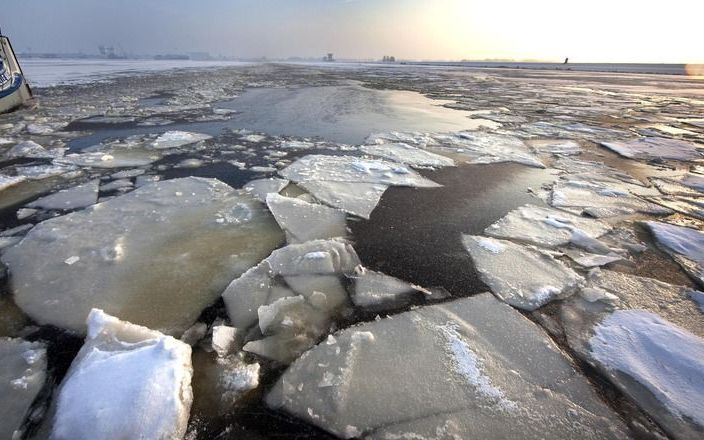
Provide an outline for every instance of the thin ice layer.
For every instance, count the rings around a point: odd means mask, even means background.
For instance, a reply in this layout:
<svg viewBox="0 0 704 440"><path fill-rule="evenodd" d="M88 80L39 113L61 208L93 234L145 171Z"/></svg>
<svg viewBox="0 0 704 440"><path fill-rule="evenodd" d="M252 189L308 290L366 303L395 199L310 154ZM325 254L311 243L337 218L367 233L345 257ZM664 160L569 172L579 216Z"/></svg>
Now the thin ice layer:
<svg viewBox="0 0 704 440"><path fill-rule="evenodd" d="M403 143L385 143L381 144L365 145L360 147L361 151L367 154L384 158L396 162L405 164L414 167L441 167L454 166L454 161L450 158L443 156Z"/></svg>
<svg viewBox="0 0 704 440"><path fill-rule="evenodd" d="M193 372L191 364L191 346L158 332L117 319L93 308L87 319L88 334L83 346L74 360L59 389L51 438L58 440L73 440L107 438L127 438L162 439L181 438L185 435L192 401L191 380Z"/></svg>
<svg viewBox="0 0 704 440"><path fill-rule="evenodd" d="M583 278L548 254L535 248L523 246L508 241L479 236L463 235L462 240L473 261L482 281L487 285L498 298L516 307L526 310L534 310L557 298L562 298L573 294Z"/></svg>
<svg viewBox="0 0 704 440"><path fill-rule="evenodd" d="M54 165L73 165L92 168L118 168L139 167L151 164L161 158L161 154L157 152L135 148L109 148L104 151L96 151L81 153L74 153L66 155L53 161Z"/></svg>
<svg viewBox="0 0 704 440"><path fill-rule="evenodd" d="M432 152L452 158L457 162L462 162L472 164L483 164L507 162L515 162L543 169L545 166L521 139L513 136L483 132L460 132L454 133L433 134L434 144L428 145L427 149Z"/></svg>
<svg viewBox="0 0 704 440"><path fill-rule="evenodd" d="M29 208L38 208L52 210L70 210L82 208L95 204L98 198L99 180L92 180L92 181L66 189L59 191L48 196L43 197L27 205Z"/></svg>
<svg viewBox="0 0 704 440"><path fill-rule="evenodd" d="M262 179L257 179L249 182L242 188L247 192L251 194L260 201L266 202L266 198L269 193L278 193L286 187L289 183L289 181L285 179L273 178L266 178Z"/></svg>
<svg viewBox="0 0 704 440"><path fill-rule="evenodd" d="M17 305L36 321L80 332L85 332L85 317L92 308L100 307L127 320L176 335L188 328L204 308L217 298L230 281L256 264L282 241L282 233L265 207L250 197L216 180L190 177L153 183L86 209L42 222L29 232L22 242L4 252L2 259L12 272L12 287Z"/></svg>
<svg viewBox="0 0 704 440"><path fill-rule="evenodd" d="M387 185L371 183L359 183L328 181L308 181L299 183L300 186L311 194L317 199L326 204L362 218L368 219L388 187Z"/></svg>
<svg viewBox="0 0 704 440"><path fill-rule="evenodd" d="M686 161L699 160L704 159L704 154L702 151L704 145L684 140L656 137L646 137L630 141L620 142L622 141L602 142L601 145L625 157L633 159L670 159Z"/></svg>
<svg viewBox="0 0 704 440"><path fill-rule="evenodd" d="M667 214L672 213L669 209L647 202L632 194L626 183L608 183L577 179L572 180L560 181L553 187L549 203L554 207L576 209L580 209L595 217L607 217L621 214L632 214L636 212L655 214Z"/></svg>
<svg viewBox="0 0 704 440"><path fill-rule="evenodd" d="M519 434L523 438L584 438L623 437L623 427L616 416L598 399L585 379L573 370L569 362L542 330L516 311L486 293L440 305L430 306L349 328L329 337L295 361L277 382L265 400L270 407L284 410L341 437L423 438L415 433L437 433L449 418L460 418L464 422L456 427L455 438L505 438L507 433Z"/></svg>
<svg viewBox="0 0 704 440"><path fill-rule="evenodd" d="M41 343L1 337L0 342L0 438L4 439L21 438L19 431L31 405L44 385L47 366L45 345Z"/></svg>
<svg viewBox="0 0 704 440"><path fill-rule="evenodd" d="M210 139L213 137L207 134L179 131L167 131L159 136L151 143L151 147L157 149L164 149L177 148L195 143L204 140Z"/></svg>
<svg viewBox="0 0 704 440"><path fill-rule="evenodd" d="M702 285L704 286L704 233L695 229L658 222L650 221L645 223L653 235L659 247L669 254L687 273Z"/></svg>
<svg viewBox="0 0 704 440"><path fill-rule="evenodd" d="M271 192L266 198L267 206L275 218L280 227L285 231L289 244L306 242L312 240L347 236L346 215L343 211L318 204L309 203L303 200L282 196Z"/></svg>
<svg viewBox="0 0 704 440"><path fill-rule="evenodd" d="M409 283L382 273L367 269L359 266L353 278L354 282L354 290L351 298L354 305L366 310L376 311L397 308L407 305L414 296L423 291L422 289Z"/></svg>
<svg viewBox="0 0 704 440"><path fill-rule="evenodd" d="M485 234L495 237L518 240L537 245L549 247L566 245L570 242L574 230L578 230L591 238L597 238L606 233L611 229L609 225L593 219L573 215L560 210L530 205L525 205L510 212L504 217L485 229Z"/></svg>
<svg viewBox="0 0 704 440"><path fill-rule="evenodd" d="M635 400L675 438L699 438L704 427L704 340L672 324L655 314L641 310L616 310L596 326L590 341L592 359L622 391Z"/></svg>

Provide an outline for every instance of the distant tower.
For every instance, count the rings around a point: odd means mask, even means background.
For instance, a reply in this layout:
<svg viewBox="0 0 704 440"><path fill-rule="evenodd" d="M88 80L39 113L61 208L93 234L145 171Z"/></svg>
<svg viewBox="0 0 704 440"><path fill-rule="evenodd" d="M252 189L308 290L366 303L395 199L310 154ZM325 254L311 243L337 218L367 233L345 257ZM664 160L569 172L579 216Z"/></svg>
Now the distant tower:
<svg viewBox="0 0 704 440"><path fill-rule="evenodd" d="M564 64L568 64L569 58L565 58L563 65Z"/></svg>
<svg viewBox="0 0 704 440"><path fill-rule="evenodd" d="M324 61L330 62L334 61L333 53L328 53L324 58L323 57Z"/></svg>

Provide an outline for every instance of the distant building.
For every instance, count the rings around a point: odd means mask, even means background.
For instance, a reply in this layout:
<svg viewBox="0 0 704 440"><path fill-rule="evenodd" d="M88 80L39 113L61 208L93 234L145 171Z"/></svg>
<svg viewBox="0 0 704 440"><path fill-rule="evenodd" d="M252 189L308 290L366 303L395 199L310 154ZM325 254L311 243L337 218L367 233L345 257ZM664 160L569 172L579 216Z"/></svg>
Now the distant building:
<svg viewBox="0 0 704 440"><path fill-rule="evenodd" d="M334 60L333 53L328 53L327 55L323 57L323 61L329 62L333 62Z"/></svg>
<svg viewBox="0 0 704 440"><path fill-rule="evenodd" d="M396 61L395 57L393 56L384 55L382 59L382 62L393 63L397 62Z"/></svg>

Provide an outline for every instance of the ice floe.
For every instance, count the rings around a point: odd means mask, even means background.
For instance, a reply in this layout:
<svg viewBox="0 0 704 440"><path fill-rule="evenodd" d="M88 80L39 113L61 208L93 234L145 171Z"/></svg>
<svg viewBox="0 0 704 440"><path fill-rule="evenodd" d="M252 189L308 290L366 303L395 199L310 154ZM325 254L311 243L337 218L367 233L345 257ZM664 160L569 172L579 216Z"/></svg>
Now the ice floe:
<svg viewBox="0 0 704 440"><path fill-rule="evenodd" d="M279 225L285 231L288 244L300 243L318 239L326 239L338 237L343 237L347 235L346 220L346 215L343 211L318 204L311 203L295 198L285 197L275 193L269 193L266 198L266 204Z"/></svg>
<svg viewBox="0 0 704 440"><path fill-rule="evenodd" d="M597 182L577 179L575 180L561 180L554 185L550 196L550 204L555 207L572 209L586 213L594 217L608 217L632 214L638 212L653 214L667 214L672 213L669 209L644 200L632 194L626 184L620 184Z"/></svg>
<svg viewBox="0 0 704 440"><path fill-rule="evenodd" d="M573 438L625 437L624 427L618 419L596 396L584 378L573 370L569 361L540 329L516 311L486 294L441 305L430 306L346 329L326 339L293 363L268 394L266 401L271 408L282 409L341 437L396 438ZM418 351L407 347L424 347Z"/></svg>
<svg viewBox="0 0 704 440"><path fill-rule="evenodd" d="M150 146L156 149L166 149L177 148L212 138L212 136L206 134L181 131L167 131L155 139Z"/></svg>
<svg viewBox="0 0 704 440"><path fill-rule="evenodd" d="M183 342L147 328L122 321L94 308L87 317L88 332L85 342L72 364L58 391L51 439L139 438L162 439L181 438L185 435L192 402L191 378L193 373L191 362L191 347Z"/></svg>
<svg viewBox="0 0 704 440"><path fill-rule="evenodd" d="M316 240L284 247L275 251L258 265L231 283L222 294L232 324L238 329L247 330L257 325L261 336L245 343L244 350L284 363L289 363L328 332L332 319L340 314L348 303L348 296L340 277L353 274L360 262L352 246L344 240Z"/></svg>
<svg viewBox="0 0 704 440"><path fill-rule="evenodd" d="M266 198L269 193L278 193L286 187L289 183L289 181L285 179L273 178L267 178L263 179L257 179L249 182L242 188L247 192L251 194L260 201L266 203Z"/></svg>
<svg viewBox="0 0 704 440"><path fill-rule="evenodd" d="M0 337L0 438L7 439L17 439L22 438L21 426L28 415L30 407L44 385L47 369L46 348L44 344L37 342L29 342L18 338L16 339Z"/></svg>
<svg viewBox="0 0 704 440"><path fill-rule="evenodd" d="M116 148L114 149L107 149L104 151L93 151L89 152L68 154L58 159L54 159L54 164L61 165L73 165L91 168L115 168L138 167L148 165L160 159L161 155L158 152L140 149Z"/></svg>
<svg viewBox="0 0 704 440"><path fill-rule="evenodd" d="M474 265L482 280L498 298L516 307L527 310L534 310L555 299L567 297L575 292L583 278L547 253L536 248L519 245L508 241L478 236L464 235L461 240L472 258Z"/></svg>
<svg viewBox="0 0 704 440"><path fill-rule="evenodd" d="M324 203L360 217L368 218L388 186L405 186L427 188L439 187L439 185L400 164L381 160L363 159L351 156L339 156L307 155L279 172L284 177L296 183Z"/></svg>
<svg viewBox="0 0 704 440"><path fill-rule="evenodd" d="M497 238L512 239L536 245L550 247L566 245L570 243L574 237L576 246L581 244L580 238L582 234L590 238L595 239L608 232L612 227L600 221L574 215L557 209L526 205L510 212L504 217L485 229L484 233ZM574 231L579 231L576 237Z"/></svg>
<svg viewBox="0 0 704 440"><path fill-rule="evenodd" d="M38 199L33 202L28 204L27 207L32 208L38 208L50 210L71 210L83 208L95 204L98 198L98 194L99 180L93 180L88 182L71 188L65 189L44 197Z"/></svg>
<svg viewBox="0 0 704 440"><path fill-rule="evenodd" d="M605 147L614 151L622 156L632 159L672 159L686 161L700 160L704 159L704 145L684 140L655 137L647 137L629 141L622 141L600 142Z"/></svg>
<svg viewBox="0 0 704 440"><path fill-rule="evenodd" d="M85 331L85 317L92 308L99 307L124 319L172 334L179 334L191 325L203 308L216 299L229 282L256 264L282 242L283 235L266 208L250 197L214 179L189 177L154 183L86 209L39 223L21 243L5 251L2 258L12 272L12 288L17 304L39 323L50 324L80 332Z"/></svg>
<svg viewBox="0 0 704 440"><path fill-rule="evenodd" d="M364 145L360 147L361 151L367 154L380 157L414 167L439 167L454 166L454 161L450 158L436 154L402 143L385 143L383 144Z"/></svg>
<svg viewBox="0 0 704 440"><path fill-rule="evenodd" d="M374 312L402 307L408 305L411 300L420 293L427 294L431 293L422 288L382 273L367 269L360 266L356 269L355 274L352 278L354 281L354 289L351 298L354 305L365 310Z"/></svg>
<svg viewBox="0 0 704 440"><path fill-rule="evenodd" d="M57 157L61 157L64 153L65 149L61 148L56 148L49 150L45 149L42 145L30 140L26 140L17 144L5 153L8 158L21 158L52 159Z"/></svg>
<svg viewBox="0 0 704 440"><path fill-rule="evenodd" d="M657 242L658 246L666 252L692 277L699 282L699 284L704 285L704 233L695 229L658 222L650 221L644 223L649 229Z"/></svg>

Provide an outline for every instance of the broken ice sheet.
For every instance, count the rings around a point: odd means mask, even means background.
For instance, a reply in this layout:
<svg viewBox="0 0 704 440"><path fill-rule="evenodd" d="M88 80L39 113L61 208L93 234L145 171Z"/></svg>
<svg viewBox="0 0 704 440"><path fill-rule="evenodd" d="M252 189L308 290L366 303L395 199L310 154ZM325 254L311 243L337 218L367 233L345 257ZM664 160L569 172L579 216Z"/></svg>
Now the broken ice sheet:
<svg viewBox="0 0 704 440"><path fill-rule="evenodd" d="M662 197L648 197L647 199L664 207L683 214L689 216L702 220L704 220L704 198L700 198L668 196L664 196Z"/></svg>
<svg viewBox="0 0 704 440"><path fill-rule="evenodd" d="M358 266L353 277L354 285L354 289L351 299L355 306L373 312L385 310L396 309L408 305L412 298L420 293L430 293L424 289L388 275Z"/></svg>
<svg viewBox="0 0 704 440"><path fill-rule="evenodd" d="M41 145L31 140L27 140L17 144L5 153L6 157L11 158L21 158L51 159L63 156L65 149L63 148L56 148L48 150Z"/></svg>
<svg viewBox="0 0 704 440"><path fill-rule="evenodd" d="M269 193L278 193L286 187L289 183L289 181L285 179L273 178L266 178L262 179L256 179L249 182L242 188L249 193L262 202L266 203L266 198Z"/></svg>
<svg viewBox="0 0 704 440"><path fill-rule="evenodd" d="M450 158L443 156L402 143L385 143L381 144L364 145L360 147L361 151L367 154L380 157L414 167L439 167L454 166L454 161Z"/></svg>
<svg viewBox="0 0 704 440"><path fill-rule="evenodd" d="M83 346L72 363L58 390L51 438L58 440L69 440L108 438L148 438L153 439L182 438L186 431L192 400L191 379L193 372L191 362L191 347L180 341L153 330L127 322L106 314L101 310L93 309L87 317L88 332Z"/></svg>
<svg viewBox="0 0 704 440"><path fill-rule="evenodd" d="M97 203L99 180L93 180L86 183L62 190L36 200L26 206L30 208L38 208L50 210L71 210L83 208Z"/></svg>
<svg viewBox="0 0 704 440"><path fill-rule="evenodd" d="M343 211L318 204L310 203L299 199L282 196L271 192L266 198L267 206L280 226L286 234L288 244L301 243L312 240L347 236L346 215Z"/></svg>
<svg viewBox="0 0 704 440"><path fill-rule="evenodd" d="M579 155L581 152L581 146L576 141L570 140L564 140L556 139L552 140L548 139L542 139L538 140L530 140L526 142L539 153L546 154L570 156L575 155Z"/></svg>
<svg viewBox="0 0 704 440"><path fill-rule="evenodd" d="M533 247L519 245L509 241L479 236L463 235L462 240L473 261L474 265L482 280L498 298L513 306L526 310L534 310L555 299L567 297L574 293L583 280L579 275L545 252Z"/></svg>
<svg viewBox="0 0 704 440"><path fill-rule="evenodd" d="M236 328L246 330L258 325L264 338L249 341L243 349L283 363L288 363L310 347L328 331L331 320L342 312L349 302L340 277L353 274L360 262L352 246L344 240L317 240L289 246L276 250L257 266L251 269L230 284L222 294L230 321Z"/></svg>
<svg viewBox="0 0 704 440"><path fill-rule="evenodd" d="M616 415L601 402L585 379L573 370L570 363L542 330L517 312L488 293L439 305L424 307L388 318L351 327L329 337L294 362L277 382L265 400L270 407L284 410L341 437L402 438L433 438L437 433L452 435L456 438L584 438L625 437L624 428ZM448 420L452 420L452 432L442 432ZM418 351L407 347L424 347Z"/></svg>
<svg viewBox="0 0 704 440"><path fill-rule="evenodd" d="M667 253L693 278L701 285L704 286L704 234L700 231L686 227L678 226L659 222L649 221L644 223L649 229L653 235L659 247Z"/></svg>
<svg viewBox="0 0 704 440"><path fill-rule="evenodd" d="M153 183L86 209L39 223L21 243L5 251L2 258L12 274L12 288L17 305L40 324L51 324L79 332L85 332L85 318L92 307L100 307L127 320L171 334L179 334L188 328L204 308L217 298L230 281L252 267L282 242L283 235L266 208L250 197L214 179L189 177Z"/></svg>
<svg viewBox="0 0 704 440"><path fill-rule="evenodd" d="M472 164L482 164L508 162L514 162L540 168L546 167L520 138L508 135L479 132L461 132L457 133L432 134L435 144L428 146L426 150L452 158L457 162Z"/></svg>
<svg viewBox="0 0 704 440"><path fill-rule="evenodd" d="M654 313L643 310L615 310L589 328L568 338L570 345L584 347L577 351L586 360L595 366L625 394L635 401L673 438L690 439L700 438L704 425L704 340L666 320Z"/></svg>
<svg viewBox="0 0 704 440"><path fill-rule="evenodd" d="M177 148L212 138L212 136L206 134L181 131L167 131L155 139L150 145L152 148L159 149L166 149Z"/></svg>
<svg viewBox="0 0 704 440"><path fill-rule="evenodd" d="M44 385L47 366L45 345L38 342L30 342L19 339L0 337L0 438L6 439L23 438L20 428L28 414L28 410Z"/></svg>
<svg viewBox="0 0 704 440"><path fill-rule="evenodd" d="M601 145L627 158L636 159L670 159L686 161L691 161L704 159L704 145L688 141L676 139L655 137L647 137L629 141L624 141L601 142Z"/></svg>
<svg viewBox="0 0 704 440"><path fill-rule="evenodd" d="M95 151L89 152L68 154L61 158L53 160L55 165L73 165L92 168L117 168L138 167L148 165L160 159L162 155L157 152L134 148L116 148L103 151Z"/></svg>
<svg viewBox="0 0 704 440"><path fill-rule="evenodd" d="M485 229L484 233L493 237L517 240L541 246L551 247L566 245L570 242L576 229L591 238L597 238L609 231L612 227L600 221L574 215L560 210L530 205L525 205L510 212L504 217Z"/></svg>
<svg viewBox="0 0 704 440"><path fill-rule="evenodd" d="M583 211L594 217L607 217L638 212L653 214L670 214L671 210L644 200L630 193L627 184L618 184L579 180L560 180L553 186L550 199L550 203L553 207L574 209Z"/></svg>
<svg viewBox="0 0 704 440"><path fill-rule="evenodd" d="M279 172L284 177L296 183L322 202L363 218L368 218L388 186L403 186L427 188L439 187L440 185L425 178L403 165L383 160L373 160L347 156L307 155Z"/></svg>

